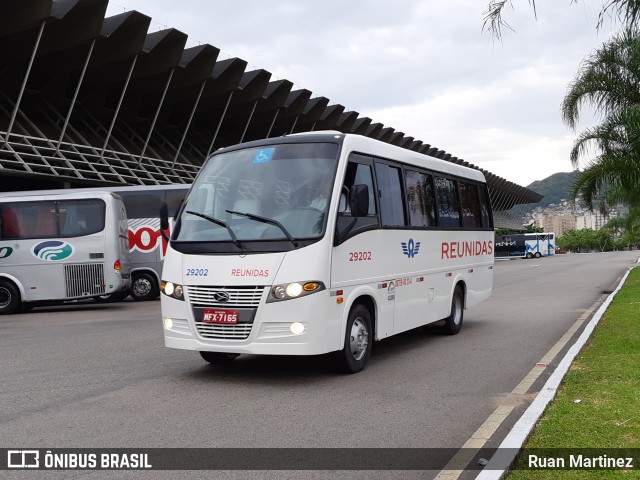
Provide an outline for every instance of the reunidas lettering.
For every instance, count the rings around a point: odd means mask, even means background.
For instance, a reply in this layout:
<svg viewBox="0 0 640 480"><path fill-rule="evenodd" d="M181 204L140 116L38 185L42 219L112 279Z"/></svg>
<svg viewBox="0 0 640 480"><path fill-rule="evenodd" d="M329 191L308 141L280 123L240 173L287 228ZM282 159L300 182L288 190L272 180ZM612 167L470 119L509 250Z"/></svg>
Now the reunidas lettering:
<svg viewBox="0 0 640 480"><path fill-rule="evenodd" d="M231 277L269 277L269 269L231 269Z"/></svg>
<svg viewBox="0 0 640 480"><path fill-rule="evenodd" d="M442 242L441 257L443 259L452 259L470 256L493 255L493 241L467 241L463 242Z"/></svg>

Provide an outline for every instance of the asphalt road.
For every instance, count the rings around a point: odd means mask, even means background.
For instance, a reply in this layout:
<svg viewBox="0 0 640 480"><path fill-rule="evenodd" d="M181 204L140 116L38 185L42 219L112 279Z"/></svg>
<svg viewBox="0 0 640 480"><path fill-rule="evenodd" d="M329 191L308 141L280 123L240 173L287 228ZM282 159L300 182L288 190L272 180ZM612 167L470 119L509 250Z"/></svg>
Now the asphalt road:
<svg viewBox="0 0 640 480"><path fill-rule="evenodd" d="M535 260L496 261L493 298L466 312L462 333L452 337L415 330L375 344L368 368L356 375L338 375L328 368L324 357L277 357L241 356L231 367L209 366L194 352L171 350L163 346L159 302L102 305L90 304L40 308L25 314L0 317L0 448L156 447L461 447L499 405L514 403L515 409L487 444L497 446L552 371L552 364L524 397L509 394L567 330L639 257L638 251L601 254L563 255ZM191 472L188 478L288 478L296 472ZM127 478L131 474L114 472L59 472L59 478ZM431 478L434 474L421 472L378 472L373 478ZM296 478L341 478L345 472L300 472ZM55 472L14 473L12 478L53 477ZM371 472L349 472L349 478L372 478ZM137 473L137 478L159 478L164 472ZM174 478L176 472L166 472L166 478Z"/></svg>

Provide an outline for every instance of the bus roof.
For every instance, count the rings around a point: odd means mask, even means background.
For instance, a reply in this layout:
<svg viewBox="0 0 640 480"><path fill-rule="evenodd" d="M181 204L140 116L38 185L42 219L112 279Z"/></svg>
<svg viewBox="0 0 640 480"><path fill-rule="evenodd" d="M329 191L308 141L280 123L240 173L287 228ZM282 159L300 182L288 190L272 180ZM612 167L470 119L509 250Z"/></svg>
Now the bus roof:
<svg viewBox="0 0 640 480"><path fill-rule="evenodd" d="M26 191L4 192L0 192L0 199L7 197L26 196L59 195L64 195L78 193L84 194L102 192L108 193L115 192L125 192L169 190L188 190L192 184L167 184L165 185L144 185L122 186L113 186L89 187L65 189L38 190Z"/></svg>
<svg viewBox="0 0 640 480"><path fill-rule="evenodd" d="M397 161L410 165L463 178L467 178L479 182L486 183L483 173L479 170L416 152L364 136L356 134L345 134L338 131L317 131L292 134L281 137L277 137L235 145L219 149L213 154L244 148L258 147L270 144L316 142L335 142L352 151Z"/></svg>
<svg viewBox="0 0 640 480"><path fill-rule="evenodd" d="M32 191L14 192L5 192L0 195L0 203L35 200L50 200L73 199L99 198L112 197L121 198L115 192L111 192L100 189L96 189L90 192L90 196L87 195L88 191L80 191L70 190L65 190Z"/></svg>

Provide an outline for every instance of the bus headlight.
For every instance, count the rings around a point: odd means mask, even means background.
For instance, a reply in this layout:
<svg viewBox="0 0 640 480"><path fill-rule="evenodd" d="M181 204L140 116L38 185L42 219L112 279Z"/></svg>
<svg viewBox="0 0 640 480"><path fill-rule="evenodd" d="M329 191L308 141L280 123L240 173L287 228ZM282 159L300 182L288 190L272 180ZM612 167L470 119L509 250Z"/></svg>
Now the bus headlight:
<svg viewBox="0 0 640 480"><path fill-rule="evenodd" d="M163 280L161 284L161 292L165 295L180 300L184 300L183 290L183 286L175 283Z"/></svg>
<svg viewBox="0 0 640 480"><path fill-rule="evenodd" d="M304 281L302 282L295 282L284 284L274 285L267 300L267 303L282 301L302 297L325 289L323 282L311 281Z"/></svg>

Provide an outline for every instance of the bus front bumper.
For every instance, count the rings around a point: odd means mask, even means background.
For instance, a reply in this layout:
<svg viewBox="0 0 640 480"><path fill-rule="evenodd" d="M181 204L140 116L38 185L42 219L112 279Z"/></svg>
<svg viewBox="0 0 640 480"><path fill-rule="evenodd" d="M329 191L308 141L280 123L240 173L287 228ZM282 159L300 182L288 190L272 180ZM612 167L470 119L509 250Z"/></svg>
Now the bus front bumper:
<svg viewBox="0 0 640 480"><path fill-rule="evenodd" d="M192 315L186 311L184 303L163 296L162 303L164 339L166 347L180 349L229 353L275 355L312 355L328 353L342 348L340 325L343 312L341 307L329 304L327 291L290 301L261 304L256 313L254 321L247 338L241 339L217 338L207 338L203 336L202 325L195 322ZM224 325L219 327L221 332L227 330L235 332L235 326Z"/></svg>

